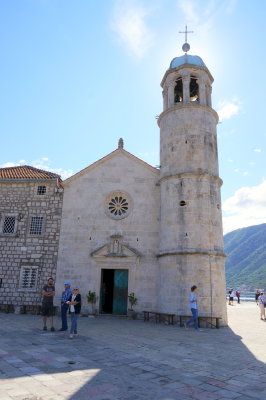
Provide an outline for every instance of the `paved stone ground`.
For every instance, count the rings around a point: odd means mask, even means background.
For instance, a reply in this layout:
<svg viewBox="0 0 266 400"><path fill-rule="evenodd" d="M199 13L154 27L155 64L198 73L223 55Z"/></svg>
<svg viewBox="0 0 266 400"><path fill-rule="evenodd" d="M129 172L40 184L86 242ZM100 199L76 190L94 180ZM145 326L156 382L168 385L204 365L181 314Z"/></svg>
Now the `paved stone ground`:
<svg viewBox="0 0 266 400"><path fill-rule="evenodd" d="M208 400L237 399L246 400L266 398L266 322L260 321L258 306L253 303L245 303L228 307L230 328L204 329L203 332L148 322L109 318L79 318L79 336L71 341L65 332L45 332L41 330L41 320L40 316L26 315L0 314L0 400L88 400L170 400L187 399ZM60 322L56 320L58 328Z"/></svg>

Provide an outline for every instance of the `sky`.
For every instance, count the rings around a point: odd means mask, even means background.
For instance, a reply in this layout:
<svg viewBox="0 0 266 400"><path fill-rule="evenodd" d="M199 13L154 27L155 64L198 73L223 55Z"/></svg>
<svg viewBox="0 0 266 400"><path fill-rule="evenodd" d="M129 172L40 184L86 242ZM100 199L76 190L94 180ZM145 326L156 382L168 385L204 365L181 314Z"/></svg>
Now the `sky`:
<svg viewBox="0 0 266 400"><path fill-rule="evenodd" d="M265 31L266 2L258 0L34 0L0 0L0 40L1 62L0 87L0 126L1 142L0 167L19 165L30 165L60 174L65 179L116 149L120 137L124 138L124 148L154 166L159 166L159 130L155 117L162 112L162 91L160 83L172 59L183 54L184 34L179 34L187 27L195 33L187 35L191 48L189 54L201 56L214 78L212 97L213 108L219 113L220 121L217 127L220 176L224 182L221 189L224 233L244 227L266 222L266 179L265 162L266 144L265 105L266 81L263 77L266 70Z"/></svg>

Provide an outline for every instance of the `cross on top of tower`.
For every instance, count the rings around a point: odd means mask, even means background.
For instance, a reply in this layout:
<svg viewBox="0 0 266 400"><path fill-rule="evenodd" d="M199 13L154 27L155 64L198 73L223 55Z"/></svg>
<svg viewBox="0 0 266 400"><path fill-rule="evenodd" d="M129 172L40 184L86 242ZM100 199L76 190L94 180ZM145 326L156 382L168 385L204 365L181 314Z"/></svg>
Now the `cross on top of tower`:
<svg viewBox="0 0 266 400"><path fill-rule="evenodd" d="M187 42L187 34L190 33L194 33L194 31L189 31L187 30L187 26L186 24L185 31L179 31L179 33L184 33L185 35L185 42L182 47L182 50L186 53L190 50L190 46Z"/></svg>

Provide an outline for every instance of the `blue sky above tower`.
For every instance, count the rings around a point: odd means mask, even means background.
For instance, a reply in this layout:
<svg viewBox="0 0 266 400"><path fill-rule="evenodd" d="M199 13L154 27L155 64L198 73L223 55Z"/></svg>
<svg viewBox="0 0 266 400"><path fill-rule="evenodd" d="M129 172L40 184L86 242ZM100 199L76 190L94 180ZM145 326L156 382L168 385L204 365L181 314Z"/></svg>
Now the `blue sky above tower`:
<svg viewBox="0 0 266 400"><path fill-rule="evenodd" d="M172 59L183 54L182 47L186 35L178 33L184 30L186 24L195 33L187 35L191 48L188 54L200 56L214 78L212 98L214 108L219 114L218 136L220 175L223 180L222 195L225 232L246 226L266 222L266 187L265 166L266 132L264 121L264 97L266 86L263 76L266 66L264 24L266 3L256 0L155 0L106 0L99 2L83 0L22 0L18 2L0 2L0 40L2 63L0 102L1 156L0 167L27 164L59 173L65 178L78 171L115 149L119 138L123 137L126 149L154 166L159 164L159 130L155 118L163 110L160 82Z"/></svg>

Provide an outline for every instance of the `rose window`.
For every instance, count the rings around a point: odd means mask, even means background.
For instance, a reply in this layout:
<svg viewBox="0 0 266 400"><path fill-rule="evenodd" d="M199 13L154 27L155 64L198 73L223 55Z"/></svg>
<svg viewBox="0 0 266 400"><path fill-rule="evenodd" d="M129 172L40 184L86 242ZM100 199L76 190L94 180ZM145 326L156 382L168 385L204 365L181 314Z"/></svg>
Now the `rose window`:
<svg viewBox="0 0 266 400"><path fill-rule="evenodd" d="M127 213L128 207L129 205L127 200L121 196L117 196L113 198L112 198L109 203L109 210L111 214L122 216L122 215Z"/></svg>
<svg viewBox="0 0 266 400"><path fill-rule="evenodd" d="M105 205L106 209L106 212L108 216L114 219L122 219L128 216L128 215L131 210L131 200L129 195L123 192L118 191L110 193L107 197Z"/></svg>

